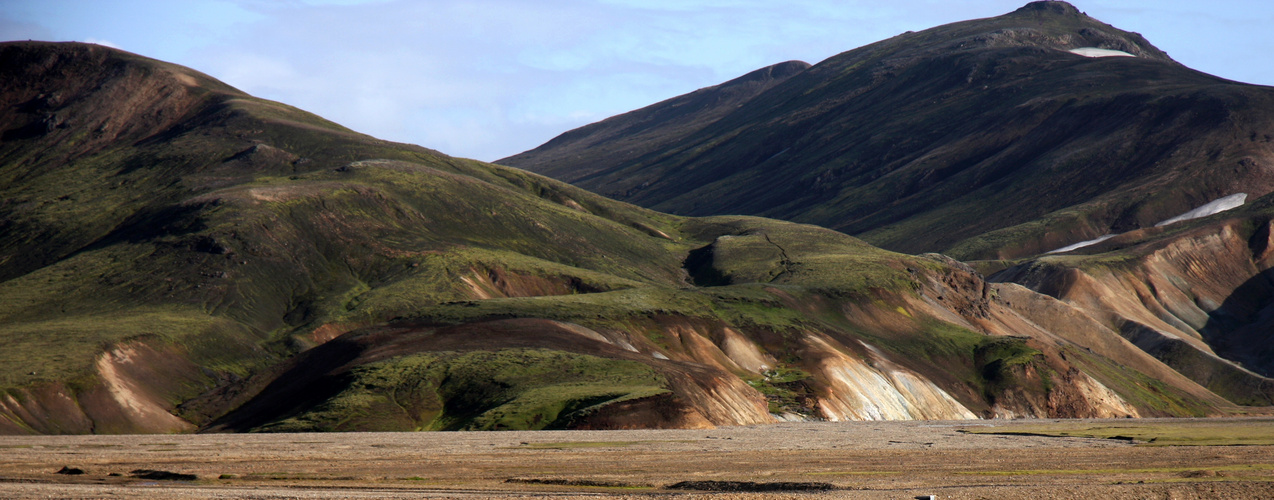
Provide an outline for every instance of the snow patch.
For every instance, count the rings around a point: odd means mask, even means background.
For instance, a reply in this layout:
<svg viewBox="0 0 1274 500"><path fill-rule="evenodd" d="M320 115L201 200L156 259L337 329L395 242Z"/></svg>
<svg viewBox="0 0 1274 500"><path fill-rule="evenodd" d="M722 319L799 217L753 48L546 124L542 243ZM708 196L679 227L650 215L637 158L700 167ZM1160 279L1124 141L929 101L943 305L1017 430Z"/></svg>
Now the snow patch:
<svg viewBox="0 0 1274 500"><path fill-rule="evenodd" d="M1137 57L1130 53L1118 50L1104 49L1093 47L1082 47L1069 50L1069 52L1086 57L1094 58L1111 57Z"/></svg>
<svg viewBox="0 0 1274 500"><path fill-rule="evenodd" d="M1062 253L1093 245L1114 237L1118 234L1107 234L1097 238L1076 243L1053 250L1045 253L1047 254Z"/></svg>
<svg viewBox="0 0 1274 500"><path fill-rule="evenodd" d="M1242 206L1246 202L1247 193L1238 193L1218 199L1179 215L1157 223L1155 227L1165 226L1173 223L1205 217L1213 215ZM1076 243L1046 252L1046 254L1064 253L1099 243L1119 235L1120 234L1107 234L1097 238Z"/></svg>
<svg viewBox="0 0 1274 500"><path fill-rule="evenodd" d="M1173 223L1205 217L1213 215L1242 206L1245 202L1247 197L1247 193L1237 193L1213 201L1177 216L1165 220L1160 222L1155 225L1157 227L1168 225Z"/></svg>

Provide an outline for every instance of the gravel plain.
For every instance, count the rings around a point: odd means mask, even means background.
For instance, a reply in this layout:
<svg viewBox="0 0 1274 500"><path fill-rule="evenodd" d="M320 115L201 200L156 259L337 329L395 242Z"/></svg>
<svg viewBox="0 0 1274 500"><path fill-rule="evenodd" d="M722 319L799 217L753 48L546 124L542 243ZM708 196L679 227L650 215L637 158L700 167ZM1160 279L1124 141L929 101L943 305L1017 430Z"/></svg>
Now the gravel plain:
<svg viewBox="0 0 1274 500"><path fill-rule="evenodd" d="M0 498L185 498L189 499L394 498L709 498L723 500L834 498L855 499L914 498L931 494L938 498L1162 498L1175 499L1274 497L1274 446L1148 446L1128 440L964 433L960 430L1005 430L1054 421L1015 421L792 423L700 430L547 431L509 432L268 434L137 435L123 436L0 436ZM708 491L669 489L683 480L734 487L789 488L782 491ZM1222 420L1239 431L1274 424L1269 419ZM194 480L145 479L141 470L196 475ZM1110 425L1145 425L1163 420L1113 420ZM1167 420L1189 426L1200 419ZM64 468L82 470L83 474L57 473ZM791 489L804 487L832 488L818 491Z"/></svg>

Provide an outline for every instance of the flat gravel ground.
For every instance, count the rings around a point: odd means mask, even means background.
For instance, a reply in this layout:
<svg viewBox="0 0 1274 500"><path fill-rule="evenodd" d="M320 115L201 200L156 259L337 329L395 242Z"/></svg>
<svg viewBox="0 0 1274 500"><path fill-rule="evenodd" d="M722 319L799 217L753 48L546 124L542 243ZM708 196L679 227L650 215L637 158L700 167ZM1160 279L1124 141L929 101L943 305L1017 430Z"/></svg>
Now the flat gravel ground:
<svg viewBox="0 0 1274 500"><path fill-rule="evenodd" d="M98 436L0 436L0 498L257 498L638 498L787 499L821 498L906 499L935 494L937 498L1131 498L1265 498L1274 496L1274 446L1149 446L1129 440L964 433L960 430L1003 431L1043 424L1120 426L1170 425L1188 431L1192 425L1231 428L1237 434L1271 430L1273 419L1148 419L1144 420L790 423L706 430L558 431L422 433L242 434ZM765 492L719 492L702 488L749 486L722 482L752 482L751 487L779 489ZM695 491L668 488L682 481L698 481ZM79 469L83 474L57 473L65 467Z"/></svg>

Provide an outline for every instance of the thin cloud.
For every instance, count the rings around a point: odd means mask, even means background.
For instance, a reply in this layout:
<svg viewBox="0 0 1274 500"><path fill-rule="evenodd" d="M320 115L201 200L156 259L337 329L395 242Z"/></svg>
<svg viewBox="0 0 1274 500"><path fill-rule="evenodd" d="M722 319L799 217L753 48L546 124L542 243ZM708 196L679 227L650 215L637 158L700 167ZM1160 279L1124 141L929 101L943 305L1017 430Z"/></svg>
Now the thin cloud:
<svg viewBox="0 0 1274 500"><path fill-rule="evenodd" d="M199 0L177 3L152 0L129 0L128 7L89 0L9 0L0 5L0 37L97 41L199 69L253 94L298 106L365 133L391 140L421 144L453 155L492 160L533 148L565 130L739 76L757 68L792 59L816 63L835 54L908 31L971 18L995 16L1017 9L1025 0L899 0L891 3L860 0L795 0L788 2L753 0L455 0ZM1075 0L1080 9L1120 28L1138 31L1186 65L1245 82L1274 83L1274 67L1252 63L1252 55L1274 51L1274 40L1264 34L1274 12L1262 1L1202 4L1168 0L1149 6L1139 0L1109 0L1097 5Z"/></svg>
<svg viewBox="0 0 1274 500"><path fill-rule="evenodd" d="M7 41L30 40L48 40L52 38L52 32L45 27L35 23L18 21L0 16L0 40Z"/></svg>
<svg viewBox="0 0 1274 500"><path fill-rule="evenodd" d="M118 45L106 40L94 38L89 37L83 40L86 43L95 44L117 49L123 49Z"/></svg>

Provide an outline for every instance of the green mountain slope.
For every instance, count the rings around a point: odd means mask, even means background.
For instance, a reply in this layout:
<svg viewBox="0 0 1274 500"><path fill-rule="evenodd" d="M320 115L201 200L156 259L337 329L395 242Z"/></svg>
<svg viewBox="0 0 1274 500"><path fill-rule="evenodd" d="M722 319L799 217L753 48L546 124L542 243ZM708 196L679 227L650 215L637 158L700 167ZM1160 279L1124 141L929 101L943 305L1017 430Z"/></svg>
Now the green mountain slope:
<svg viewBox="0 0 1274 500"><path fill-rule="evenodd" d="M963 259L1014 258L1041 253L1106 234L1145 227L1215 199L1243 191L1255 199L1274 188L1269 168L1274 162L1274 89L1228 81L1184 68L1138 35L1103 24L1064 2L1034 2L1003 16L957 23L902 35L834 56L755 95L727 113L709 112L679 116L660 124L642 123L643 134L662 137L657 148L631 150L599 142L602 130L618 129L696 94L685 96L570 132L534 150L498 162L550 175L602 194L655 209L684 215L751 214L816 224L846 232L887 249L906 252L938 251ZM1085 57L1069 51L1089 47L1120 51L1136 57Z"/></svg>
<svg viewBox="0 0 1274 500"><path fill-rule="evenodd" d="M27 42L0 44L0 201L0 433L176 432L191 431L694 427L763 423L777 418L964 418L1019 415L1052 416L1201 415L1243 411L1101 327L1075 330L1067 304L1013 285L989 285L968 267L938 256L911 256L889 252L825 228L750 217L685 218L648 211L524 171L451 157L420 147L379 141L282 104L256 99L189 69L98 46Z"/></svg>

